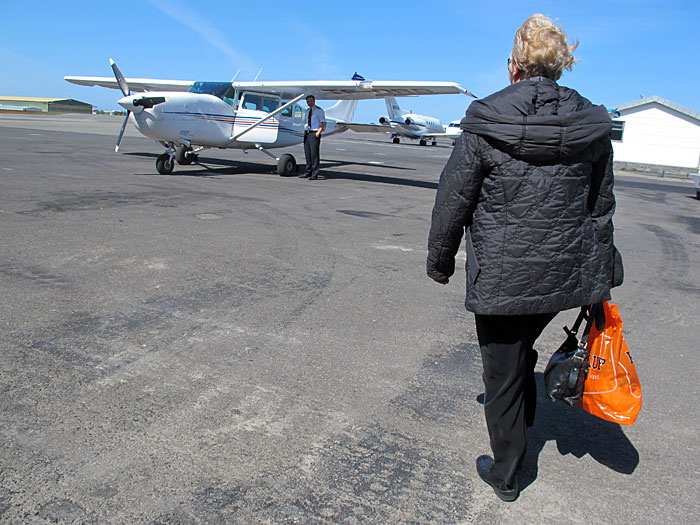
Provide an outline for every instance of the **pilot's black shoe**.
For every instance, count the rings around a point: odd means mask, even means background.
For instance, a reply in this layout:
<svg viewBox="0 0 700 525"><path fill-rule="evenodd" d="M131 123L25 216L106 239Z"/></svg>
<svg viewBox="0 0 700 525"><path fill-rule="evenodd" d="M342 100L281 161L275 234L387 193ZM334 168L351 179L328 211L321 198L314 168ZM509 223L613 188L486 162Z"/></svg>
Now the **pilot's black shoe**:
<svg viewBox="0 0 700 525"><path fill-rule="evenodd" d="M491 472L494 462L490 456L486 455L482 455L477 458L476 463L476 468L481 479L491 486L498 497L502 500L508 502L514 501L519 497L519 492L517 478L514 481L512 486L508 486L504 481L494 476Z"/></svg>

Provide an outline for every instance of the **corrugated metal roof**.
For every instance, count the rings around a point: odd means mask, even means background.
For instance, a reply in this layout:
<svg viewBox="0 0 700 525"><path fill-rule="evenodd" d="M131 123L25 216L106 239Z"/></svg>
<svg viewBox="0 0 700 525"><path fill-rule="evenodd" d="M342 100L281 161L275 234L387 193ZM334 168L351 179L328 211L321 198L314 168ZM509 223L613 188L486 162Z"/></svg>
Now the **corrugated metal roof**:
<svg viewBox="0 0 700 525"><path fill-rule="evenodd" d="M694 111L656 95L649 97L645 97L635 101L617 106L613 107L616 111L622 111L654 103L657 103L668 108L700 121L700 113Z"/></svg>
<svg viewBox="0 0 700 525"><path fill-rule="evenodd" d="M35 97L6 96L0 96L0 100L22 102L43 102L41 103L56 102L69 101L76 102L82 104L89 105L89 104L79 101L73 99L65 98L57 98Z"/></svg>

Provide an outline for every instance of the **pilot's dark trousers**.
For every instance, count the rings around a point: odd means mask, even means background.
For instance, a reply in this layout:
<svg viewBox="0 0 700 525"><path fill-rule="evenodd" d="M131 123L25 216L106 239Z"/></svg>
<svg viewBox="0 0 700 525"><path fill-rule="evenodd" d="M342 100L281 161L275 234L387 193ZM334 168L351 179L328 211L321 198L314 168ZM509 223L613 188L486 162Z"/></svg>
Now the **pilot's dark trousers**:
<svg viewBox="0 0 700 525"><path fill-rule="evenodd" d="M316 136L316 132L305 132L304 139L304 147L306 162L305 176L317 177L319 173L320 161L320 146L321 138Z"/></svg>
<svg viewBox="0 0 700 525"><path fill-rule="evenodd" d="M555 317L557 313L502 316L475 315L477 334L481 349L485 390L484 409L494 461L491 473L511 486L524 459L527 445L527 427L533 425L537 398L534 371L538 355L533 346L536 340L550 321Z"/></svg>

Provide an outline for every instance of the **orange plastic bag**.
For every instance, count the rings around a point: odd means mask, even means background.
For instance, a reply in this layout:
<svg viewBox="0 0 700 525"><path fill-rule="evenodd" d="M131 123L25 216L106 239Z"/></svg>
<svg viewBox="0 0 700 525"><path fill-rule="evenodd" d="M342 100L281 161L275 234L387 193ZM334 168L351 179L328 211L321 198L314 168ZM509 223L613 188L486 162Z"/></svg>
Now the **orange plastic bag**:
<svg viewBox="0 0 700 525"><path fill-rule="evenodd" d="M602 332L593 324L588 340L587 350L590 354L589 361L590 366L584 386L581 407L588 412L603 419L625 425L633 425L642 406L642 392L635 365L623 336L623 323L617 306L604 301L603 306L605 314L605 327Z"/></svg>

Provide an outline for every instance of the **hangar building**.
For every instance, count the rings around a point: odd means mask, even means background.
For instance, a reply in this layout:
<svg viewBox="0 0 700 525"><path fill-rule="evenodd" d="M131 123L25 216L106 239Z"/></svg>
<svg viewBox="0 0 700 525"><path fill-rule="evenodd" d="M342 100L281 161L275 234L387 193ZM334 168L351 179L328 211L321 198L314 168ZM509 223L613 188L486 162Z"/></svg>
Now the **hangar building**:
<svg viewBox="0 0 700 525"><path fill-rule="evenodd" d="M612 108L619 112L621 116L613 118L612 140L616 165L639 164L682 169L687 172L696 172L700 167L700 114L658 96L651 96Z"/></svg>
<svg viewBox="0 0 700 525"><path fill-rule="evenodd" d="M92 114L92 105L72 99L58 98L29 97L7 96L0 96L0 105L7 106L23 106L36 108L43 112L52 113L83 113Z"/></svg>

